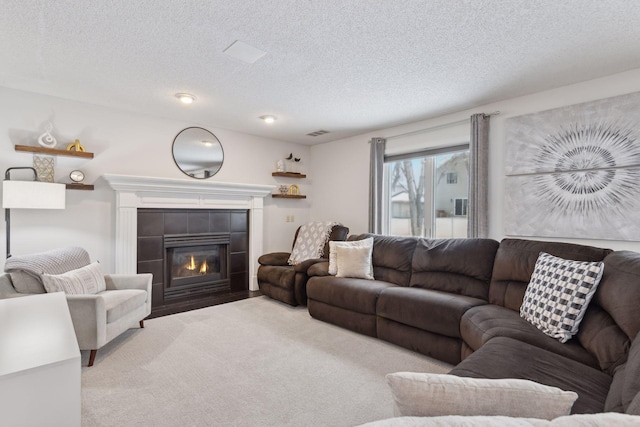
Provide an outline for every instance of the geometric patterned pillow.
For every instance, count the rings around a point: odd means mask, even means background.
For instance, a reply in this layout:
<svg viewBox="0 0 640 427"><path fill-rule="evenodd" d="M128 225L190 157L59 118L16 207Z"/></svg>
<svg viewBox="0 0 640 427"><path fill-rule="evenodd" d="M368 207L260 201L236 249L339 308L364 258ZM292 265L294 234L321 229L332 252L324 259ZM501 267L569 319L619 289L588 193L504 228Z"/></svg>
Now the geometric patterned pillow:
<svg viewBox="0 0 640 427"><path fill-rule="evenodd" d="M105 290L106 286L105 280L98 261L86 266L62 274L56 275L42 274L42 281L47 292L63 292L68 295L75 294L96 294Z"/></svg>
<svg viewBox="0 0 640 427"><path fill-rule="evenodd" d="M579 325L596 290L604 270L604 262L589 262L566 260L541 252L536 262L534 270L524 296L519 315L548 335L557 339L562 343L567 341L578 332Z"/></svg>

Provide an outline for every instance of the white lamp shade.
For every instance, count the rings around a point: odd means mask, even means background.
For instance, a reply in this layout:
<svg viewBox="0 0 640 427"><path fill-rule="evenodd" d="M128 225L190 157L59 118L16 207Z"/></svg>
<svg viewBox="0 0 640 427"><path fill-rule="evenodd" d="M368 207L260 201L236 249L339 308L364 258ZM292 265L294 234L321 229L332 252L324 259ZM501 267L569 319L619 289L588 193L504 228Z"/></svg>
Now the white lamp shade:
<svg viewBox="0 0 640 427"><path fill-rule="evenodd" d="M66 187L64 184L40 182L36 181L20 181L4 180L3 185L2 204L4 209L65 209L65 191Z"/></svg>

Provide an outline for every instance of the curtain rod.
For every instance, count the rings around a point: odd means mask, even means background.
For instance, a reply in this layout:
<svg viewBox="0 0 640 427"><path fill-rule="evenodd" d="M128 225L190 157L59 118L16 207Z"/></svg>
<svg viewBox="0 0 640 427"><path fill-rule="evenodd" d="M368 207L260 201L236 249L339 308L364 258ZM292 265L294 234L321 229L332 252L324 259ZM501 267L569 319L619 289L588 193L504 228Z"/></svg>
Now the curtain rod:
<svg viewBox="0 0 640 427"><path fill-rule="evenodd" d="M470 119L470 117L465 119L439 125L427 128L405 133L391 136L386 138L387 141L392 140L396 138L415 135L419 134L426 133L440 129L457 125L468 122ZM485 116L490 116L499 115L501 111L495 111L491 113L484 113Z"/></svg>

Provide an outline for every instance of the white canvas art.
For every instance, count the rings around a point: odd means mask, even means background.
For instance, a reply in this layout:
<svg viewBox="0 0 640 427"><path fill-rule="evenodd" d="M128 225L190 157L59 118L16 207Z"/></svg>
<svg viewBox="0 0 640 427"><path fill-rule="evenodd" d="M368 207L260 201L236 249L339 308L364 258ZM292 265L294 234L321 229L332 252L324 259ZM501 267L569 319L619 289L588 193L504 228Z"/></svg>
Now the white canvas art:
<svg viewBox="0 0 640 427"><path fill-rule="evenodd" d="M507 235L560 237L640 241L640 92L511 118L506 121L507 141L506 150L505 231Z"/></svg>

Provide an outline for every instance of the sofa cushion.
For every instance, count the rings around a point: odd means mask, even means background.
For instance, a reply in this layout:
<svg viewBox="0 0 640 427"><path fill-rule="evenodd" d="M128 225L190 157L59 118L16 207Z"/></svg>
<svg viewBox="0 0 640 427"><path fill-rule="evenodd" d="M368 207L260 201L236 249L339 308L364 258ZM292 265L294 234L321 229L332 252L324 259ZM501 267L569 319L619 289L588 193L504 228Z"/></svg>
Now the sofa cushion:
<svg viewBox="0 0 640 427"><path fill-rule="evenodd" d="M385 375L391 390L394 402L394 416L424 416L463 415L471 416L478 415L498 415L520 417L532 417L550 420L557 417L570 414L571 408L578 396L575 392L567 391L522 379L500 379L466 378L453 375L409 372L400 372Z"/></svg>
<svg viewBox="0 0 640 427"><path fill-rule="evenodd" d="M605 401L612 381L612 377L596 368L593 368L576 361L523 342L508 337L497 337L492 339L450 371L451 374L467 377L486 378L515 378L526 379L559 388L563 390L576 392L579 396L572 409L572 413L595 413L604 411Z"/></svg>
<svg viewBox="0 0 640 427"><path fill-rule="evenodd" d="M469 309L476 306L486 304L484 300L456 294L425 289L394 287L383 290L378 299L377 306L377 315L397 322L424 330L451 337L460 338L460 321L464 313Z"/></svg>
<svg viewBox="0 0 640 427"><path fill-rule="evenodd" d="M629 405L625 413L627 414L640 416L640 391L634 398Z"/></svg>
<svg viewBox="0 0 640 427"><path fill-rule="evenodd" d="M374 237L374 244L372 257L373 271L375 279L391 283L402 286L408 286L411 278L411 264L413 255L416 245L418 239L413 237L402 237L386 236L370 234L362 234L360 235L350 236L348 240L362 240L369 237Z"/></svg>
<svg viewBox="0 0 640 427"><path fill-rule="evenodd" d="M295 278L295 269L291 266L270 266L264 265L259 267L257 275L258 281L267 282L272 286L276 286L289 290L294 288Z"/></svg>
<svg viewBox="0 0 640 427"><path fill-rule="evenodd" d="M420 239L417 243L413 256L410 286L415 287L436 290L488 300L488 292L495 255L499 245L497 241L489 239Z"/></svg>
<svg viewBox="0 0 640 427"><path fill-rule="evenodd" d="M309 299L315 300L326 304L361 313L368 314L375 314L377 300L380 293L387 288L397 286L392 283L376 280L372 280L352 278L338 278L331 276L316 276L309 279L307 286L307 295Z"/></svg>
<svg viewBox="0 0 640 427"><path fill-rule="evenodd" d="M637 338L634 340L629 352L624 374L624 383L623 383L621 396L623 409L626 411L632 401L640 391L640 333Z"/></svg>
<svg viewBox="0 0 640 427"><path fill-rule="evenodd" d="M619 251L609 254L604 260L605 268L601 281L582 322L578 333L575 338L590 352L597 357L602 369L612 375L616 367L625 362L632 340L640 331L640 317L637 312L640 305L640 253L625 251Z"/></svg>
<svg viewBox="0 0 640 427"><path fill-rule="evenodd" d="M471 349L478 350L491 339L497 337L508 337L531 344L535 346L569 358L594 367L598 367L598 361L573 339L564 344L544 334L535 327L519 316L519 313L503 307L489 304L469 309L462 317L460 325L461 337Z"/></svg>
<svg viewBox="0 0 640 427"><path fill-rule="evenodd" d="M600 281L604 267L603 262L588 262L563 259L541 252L537 260L520 309L520 315L544 333L564 343L577 333L581 322Z"/></svg>
<svg viewBox="0 0 640 427"><path fill-rule="evenodd" d="M115 290L105 291L98 294L104 299L107 319L106 318L107 323L112 323L139 307L144 305L147 298L147 292L143 290L133 289L128 289L126 290Z"/></svg>
<svg viewBox="0 0 640 427"><path fill-rule="evenodd" d="M617 251L609 255L604 259L605 269L601 282L594 298L595 302L611 315L616 323L629 338L634 339L640 331L640 317L637 312L640 305L640 253L628 251Z"/></svg>
<svg viewBox="0 0 640 427"><path fill-rule="evenodd" d="M62 291L66 294L94 294L106 290L106 283L99 263L95 262L86 266L57 275L44 274L41 276L45 289L49 292L58 292Z"/></svg>
<svg viewBox="0 0 640 427"><path fill-rule="evenodd" d="M540 252L545 252L557 257L579 261L597 262L603 260L612 250L559 242L549 242L515 239L505 239L500 242L495 259L489 291L489 303L503 306L516 311L520 309L525 291L534 270L535 264Z"/></svg>

